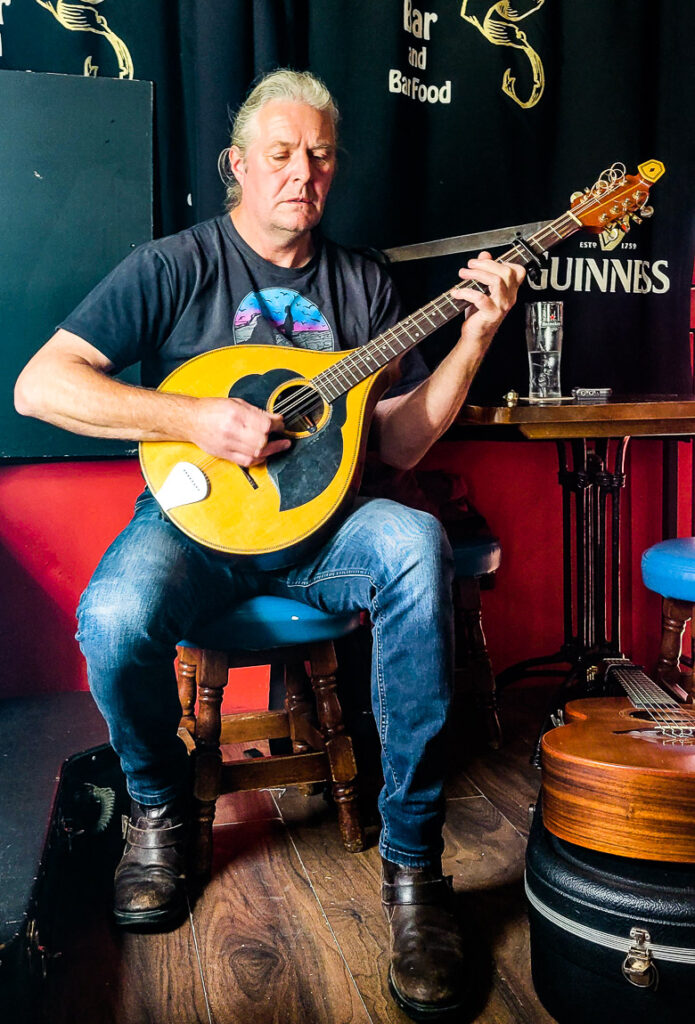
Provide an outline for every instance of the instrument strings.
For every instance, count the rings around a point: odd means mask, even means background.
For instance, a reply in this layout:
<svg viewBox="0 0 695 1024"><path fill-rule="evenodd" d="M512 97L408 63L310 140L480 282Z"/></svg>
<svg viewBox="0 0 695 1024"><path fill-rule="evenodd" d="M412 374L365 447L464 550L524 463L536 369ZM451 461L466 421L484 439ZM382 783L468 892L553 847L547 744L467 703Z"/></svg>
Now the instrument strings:
<svg viewBox="0 0 695 1024"><path fill-rule="evenodd" d="M421 332L418 341L442 325L432 321L427 311L443 314L440 303L447 302L454 308L454 313L446 314L445 322L464 310L470 303L460 300L456 303L450 293L454 289L450 289L416 312L385 332L371 343L354 351L320 374L311 383L333 385L350 385L348 373L362 370L370 357L374 358L370 347L381 350L388 345L393 355L400 354L389 345L390 339L401 345L401 340L396 333L399 329L410 338L411 344L414 339L409 334L408 327L412 326ZM563 239L579 227L569 211L531 236L526 244L533 242L539 244L542 252L547 251L546 241L552 242ZM315 400L313 388L305 387L306 395L299 395L280 404L273 410L284 416L301 415L310 410ZM512 262L513 255L521 258L523 262L528 262L528 255L518 243L513 243L512 248L498 258L497 262ZM580 201L572 210L582 212L596 202L594 196L588 196L584 201ZM479 281L462 281L453 287L466 287L475 288L482 292L487 290ZM407 347L399 349L401 353L406 351Z"/></svg>
<svg viewBox="0 0 695 1024"><path fill-rule="evenodd" d="M634 666L630 668L614 668L619 681L636 707L647 712L652 721L661 729L672 735L682 737L695 735L695 708L683 707L672 697L660 689L657 684Z"/></svg>
<svg viewBox="0 0 695 1024"><path fill-rule="evenodd" d="M400 353L389 344L389 339L401 345L402 341L396 332L399 328L414 342L407 329L411 325L421 332L418 342L441 325L434 322L429 316L428 309L445 316L445 323L471 304L454 298L450 294L453 289L449 289L441 295L366 345L357 349L320 374L309 383L297 385L297 394L279 402L273 411L285 418L307 416L315 406L317 400L326 401L319 385L338 386L340 394L352 386L346 374L352 371L359 381L370 374L363 375L365 367L374 373L380 367L374 353L383 351L387 345L394 356ZM578 229L577 214L582 214L596 204L597 198L592 191L557 219L529 237L525 244L537 243L541 248L541 253L545 253L555 241L564 239ZM519 257L524 264L529 262L528 254L520 244L513 243L511 249L501 255L496 262L514 262L513 256ZM471 280L453 286L475 288L482 292L487 290L479 281ZM216 456L210 456L196 465L203 471L221 458ZM446 300L454 309L453 313L446 312L438 305ZM369 368L368 358L374 359L377 363L376 367ZM599 198L603 201L614 190L610 189ZM400 348L401 353L407 351L407 346Z"/></svg>

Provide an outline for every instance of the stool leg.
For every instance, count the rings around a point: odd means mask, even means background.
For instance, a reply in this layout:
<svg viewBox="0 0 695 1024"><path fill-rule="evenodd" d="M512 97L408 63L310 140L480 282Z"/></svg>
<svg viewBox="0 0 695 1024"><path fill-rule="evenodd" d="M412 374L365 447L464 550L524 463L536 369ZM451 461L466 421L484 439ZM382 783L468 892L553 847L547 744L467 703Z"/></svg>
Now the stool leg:
<svg viewBox="0 0 695 1024"><path fill-rule="evenodd" d="M214 819L216 800L220 792L220 784L222 759L220 747L221 717L220 711L224 688L228 679L228 657L223 651L201 650L199 658L198 694L198 714L196 723L194 761L194 795L196 803L196 817L192 861L194 873L207 877L210 873L212 861L212 827Z"/></svg>
<svg viewBox="0 0 695 1024"><path fill-rule="evenodd" d="M479 579L462 577L455 580L453 594L454 601L457 662L457 679L465 673L477 705L482 714L487 741L492 749L499 749L502 743L502 731L498 716L498 705L495 678L492 668L482 624L482 612ZM459 701L461 695L457 693Z"/></svg>
<svg viewBox="0 0 695 1024"><path fill-rule="evenodd" d="M662 604L662 633L660 650L655 674L658 681L671 691L675 686L687 692L689 702L693 703L693 672L686 673L681 671L680 662L682 638L686 624L693 616L694 606L690 603L665 597Z"/></svg>
<svg viewBox="0 0 695 1024"><path fill-rule="evenodd" d="M358 852L364 849L365 839L360 819L357 795L357 770L351 738L345 734L342 711L336 691L336 679L337 663L333 642L326 642L312 645L309 656L311 685L315 696L320 729L324 738L331 771L333 797L337 807L339 825L344 846L348 852Z"/></svg>
<svg viewBox="0 0 695 1024"><path fill-rule="evenodd" d="M294 726L295 719L301 718L311 721L312 707L307 690L307 679L302 665L288 662L285 667L286 704L292 733L292 751L297 754L310 752L312 748L307 742L298 738Z"/></svg>
<svg viewBox="0 0 695 1024"><path fill-rule="evenodd" d="M186 647L177 648L178 658L177 678L179 697L182 709L181 724L193 737L196 723L195 712L197 686L198 652Z"/></svg>

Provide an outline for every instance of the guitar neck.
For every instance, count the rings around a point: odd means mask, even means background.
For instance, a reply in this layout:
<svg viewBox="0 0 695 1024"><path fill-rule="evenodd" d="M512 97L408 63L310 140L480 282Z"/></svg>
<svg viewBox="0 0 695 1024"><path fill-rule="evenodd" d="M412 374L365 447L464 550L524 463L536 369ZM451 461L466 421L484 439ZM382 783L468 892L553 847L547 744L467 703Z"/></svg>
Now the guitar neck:
<svg viewBox="0 0 695 1024"><path fill-rule="evenodd" d="M488 289L479 282L473 280L459 283L366 344L348 353L341 361L317 376L313 382L327 401L332 401L409 350L471 306L470 302L456 298L451 292L461 286L474 288L484 294ZM555 245L580 229L583 224L569 211L527 238L514 243L512 247L497 258L496 262L517 264L527 267Z"/></svg>
<svg viewBox="0 0 695 1024"><path fill-rule="evenodd" d="M630 663L610 664L605 676L613 673L636 709L651 711L682 710L682 706L651 679L638 667Z"/></svg>

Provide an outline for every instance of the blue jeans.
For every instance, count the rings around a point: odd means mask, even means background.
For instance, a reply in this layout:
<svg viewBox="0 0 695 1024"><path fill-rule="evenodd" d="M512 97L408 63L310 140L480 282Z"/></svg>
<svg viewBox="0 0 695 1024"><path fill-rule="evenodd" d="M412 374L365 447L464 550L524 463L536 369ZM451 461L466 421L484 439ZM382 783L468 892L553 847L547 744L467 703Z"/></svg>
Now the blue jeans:
<svg viewBox="0 0 695 1024"><path fill-rule="evenodd" d="M187 783L187 755L177 732L181 711L173 666L176 642L190 633L196 622L207 622L237 602L261 593L293 598L332 613L367 609L373 627L372 704L380 736L385 785L378 800L383 823L379 851L395 863L417 867L438 863L442 848L444 753L444 731L450 702L453 638L451 595L453 563L445 533L436 518L385 499L361 500L329 542L302 564L274 572L248 571L190 540L164 517L147 491L137 501L133 519L104 555L78 606L78 639L87 662L90 687L109 728L112 745L120 758L132 798L145 805L159 804L173 798Z"/></svg>

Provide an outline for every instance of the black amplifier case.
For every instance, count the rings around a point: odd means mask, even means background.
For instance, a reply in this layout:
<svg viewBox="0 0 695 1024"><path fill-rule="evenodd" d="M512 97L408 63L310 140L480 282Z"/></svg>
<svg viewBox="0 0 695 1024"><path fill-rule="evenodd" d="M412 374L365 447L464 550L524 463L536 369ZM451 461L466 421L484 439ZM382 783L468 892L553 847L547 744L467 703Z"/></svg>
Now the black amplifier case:
<svg viewBox="0 0 695 1024"><path fill-rule="evenodd" d="M544 828L539 804L534 816L527 849L525 885L529 906L532 976L540 1000L559 1024L677 1024L691 1019L695 994L695 865L636 860L587 850L558 839Z"/></svg>

